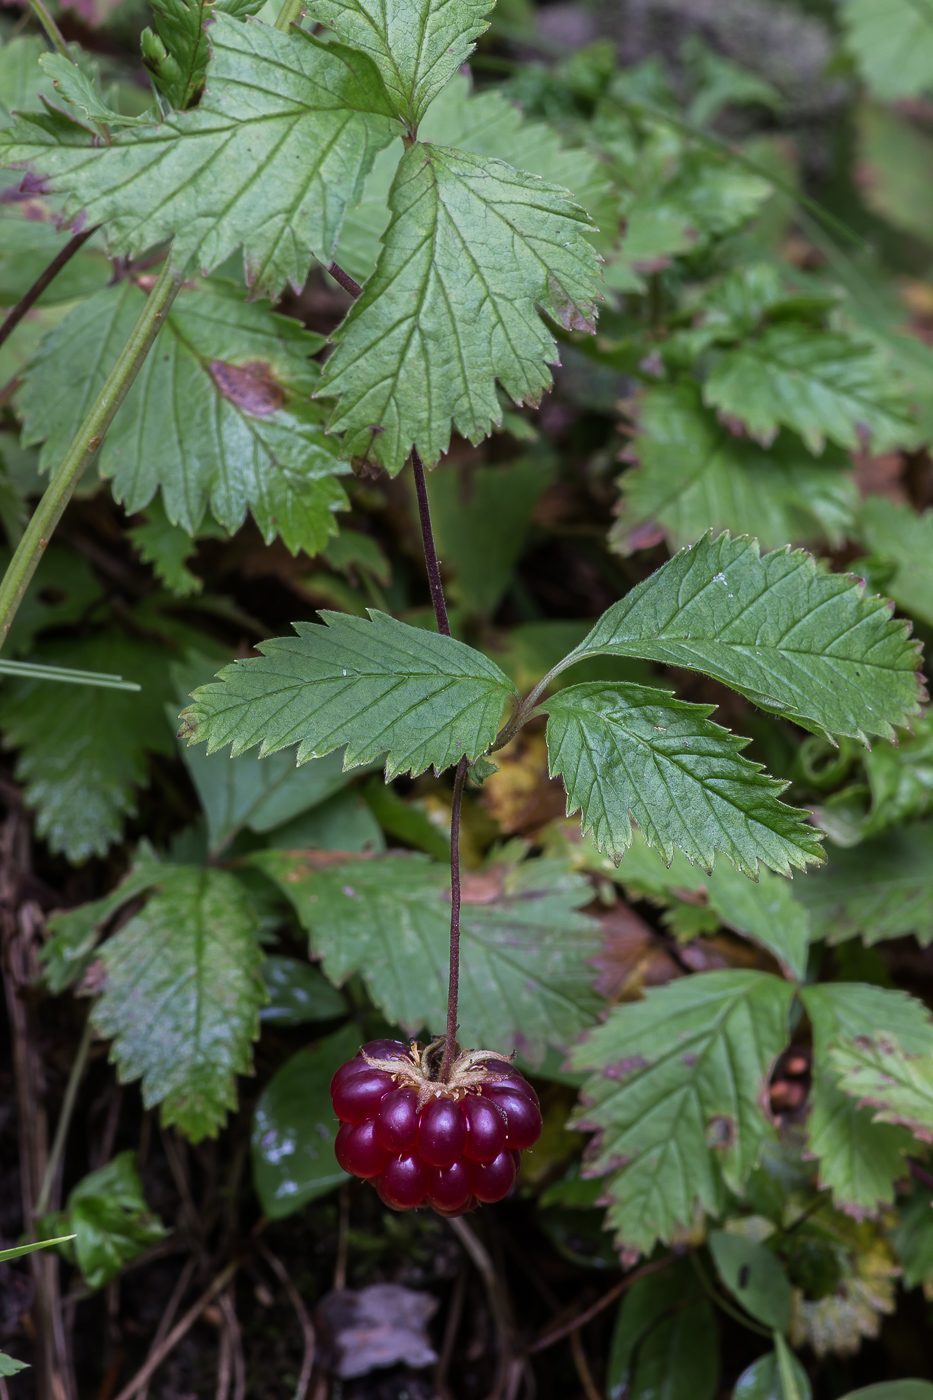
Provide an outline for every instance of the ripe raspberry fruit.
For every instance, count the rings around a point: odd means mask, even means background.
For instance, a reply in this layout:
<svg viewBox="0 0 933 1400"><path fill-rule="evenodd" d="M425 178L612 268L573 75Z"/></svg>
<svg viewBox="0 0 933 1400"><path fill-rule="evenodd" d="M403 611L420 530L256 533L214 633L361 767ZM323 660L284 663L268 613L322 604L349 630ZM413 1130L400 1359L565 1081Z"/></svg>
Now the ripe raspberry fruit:
<svg viewBox="0 0 933 1400"><path fill-rule="evenodd" d="M423 1049L416 1043L381 1040L364 1045L355 1058L339 1068L331 1083L332 1102L341 1124L335 1146L336 1159L346 1172L372 1181L382 1201L396 1211L427 1205L443 1216L455 1216L506 1196L513 1187L523 1150L536 1142L543 1126L536 1091L511 1063L488 1051L466 1051L455 1060L445 1083L433 1076L430 1060L441 1042Z"/></svg>

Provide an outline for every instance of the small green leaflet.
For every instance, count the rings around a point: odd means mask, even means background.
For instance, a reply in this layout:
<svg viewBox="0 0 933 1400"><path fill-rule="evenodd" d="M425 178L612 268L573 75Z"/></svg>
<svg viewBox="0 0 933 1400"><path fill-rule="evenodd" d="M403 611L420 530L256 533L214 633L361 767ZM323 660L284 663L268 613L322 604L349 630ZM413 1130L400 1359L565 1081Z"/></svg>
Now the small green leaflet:
<svg viewBox="0 0 933 1400"><path fill-rule="evenodd" d="M204 582L186 566L196 551L195 541L181 526L175 525L168 518L161 497L156 497L148 506L142 523L129 529L126 533L143 562L150 564L156 576L165 588L177 597L190 597L202 592Z"/></svg>
<svg viewBox="0 0 933 1400"><path fill-rule="evenodd" d="M38 1250L64 1244L74 1239L73 1234L56 1238L38 1241L8 1249L0 1250L0 1262L16 1259L32 1253Z"/></svg>
<svg viewBox="0 0 933 1400"><path fill-rule="evenodd" d="M145 1248L165 1238L167 1233L160 1220L148 1211L132 1150L119 1153L108 1165L83 1178L70 1193L64 1210L54 1221L74 1232L74 1243L67 1252L71 1256L72 1249L87 1286L96 1291L115 1278L123 1266L141 1254Z"/></svg>
<svg viewBox="0 0 933 1400"><path fill-rule="evenodd" d="M503 418L495 387L497 379L516 403L537 402L552 380L547 365L556 359L556 342L539 315L538 307L567 328L591 330L597 286L597 256L584 237L590 221L565 191L501 162L438 146L415 144L402 157L390 195L391 220L376 270L333 339L338 346L325 367L319 394L339 399L329 426L347 433L345 446L352 455L371 455L395 476L415 445L427 465L433 465L448 449L451 425L476 444Z"/></svg>
<svg viewBox="0 0 933 1400"><path fill-rule="evenodd" d="M755 535L766 550L793 540L804 544L825 540L838 547L855 524L858 494L841 453L838 461L815 460L796 438L783 432L768 451L748 439L736 438L701 405L698 388L685 381L651 388L639 399L638 434L630 448L639 464L618 479L622 497L620 516L610 535L613 546L625 554L640 548L647 527L659 525L675 550L689 544L710 527L716 532L728 526L737 533Z"/></svg>
<svg viewBox="0 0 933 1400"><path fill-rule="evenodd" d="M735 689L764 709L786 715L808 729L863 739L870 733L893 739L893 728L919 712L921 691L916 674L920 664L920 644L910 640L908 626L893 619L883 597L866 597L860 582L851 576L818 573L814 559L802 551L779 550L760 557L757 540L707 536L675 556L610 608L560 668L585 657L602 654L634 656L705 672Z"/></svg>
<svg viewBox="0 0 933 1400"><path fill-rule="evenodd" d="M497 889L487 873L474 901L467 877L461 914L460 1040L464 1045L519 1052L534 1064L540 1063L549 1044L565 1049L577 1032L593 1022L601 1002L592 989L593 973L586 960L600 948L598 927L578 910L592 898L589 885L563 862L537 859L502 869ZM440 1030L446 1013L450 911L448 873L443 866L419 855L393 855L338 863L306 853L271 850L256 853L251 860L280 885L310 935L312 954L320 957L329 979L339 985L355 972L361 973L373 998L390 1021L412 1032Z"/></svg>
<svg viewBox="0 0 933 1400"><path fill-rule="evenodd" d="M198 867L167 866L145 908L104 945L101 955L106 971L106 987L92 1015L100 1035L114 1038L110 1057L117 1065L121 1083L141 1079L145 1107L161 1104L162 1123L174 1126L194 1141L215 1134L236 1102L235 1075L251 1071L251 1044L259 1032L259 1008L267 999L260 973L262 953L257 940L258 922L244 887L228 872Z"/></svg>
<svg viewBox="0 0 933 1400"><path fill-rule="evenodd" d="M413 135L430 102L467 60L474 47L473 41L488 28L487 15L495 0L315 0L314 20L332 27L345 43L370 55L381 74L399 117Z"/></svg>
<svg viewBox="0 0 933 1400"><path fill-rule="evenodd" d="M902 386L892 373L886 357L872 345L839 334L817 333L805 322L768 326L762 334L721 355L702 389L705 403L745 425L750 436L769 446L782 425L798 432L812 452L821 452L827 438L849 450L864 450L868 441L874 454L910 445L918 439Z"/></svg>
<svg viewBox="0 0 933 1400"><path fill-rule="evenodd" d="M518 692L495 663L457 640L408 625L372 609L369 619L322 611L325 626L296 622L296 636L261 643L262 657L235 662L220 673L220 682L198 688L183 718L185 736L192 744L207 739L209 754L230 743L234 757L260 743L260 757L298 743L298 764L327 754L346 744L346 768L385 758L387 781L405 771L415 776L431 766L439 772L465 756L471 759L484 752L496 734L505 703Z"/></svg>
<svg viewBox="0 0 933 1400"><path fill-rule="evenodd" d="M51 850L77 863L104 853L121 835L125 818L136 811L136 789L148 782L147 752L171 754L171 733L162 709L169 696L164 655L150 644L113 630L83 639L44 645L36 658L48 663L126 676L142 685L139 692L74 686L65 705L59 687L40 680L12 681L3 703L2 724L5 745L19 750L16 766L17 779L26 784L25 801L38 812L37 833L48 840Z"/></svg>
<svg viewBox="0 0 933 1400"><path fill-rule="evenodd" d="M767 973L731 970L684 978L648 993L642 1002L612 1008L607 1019L572 1050L572 1068L597 1071L584 1085L574 1125L596 1133L587 1170L592 1175L611 1173L606 1194L610 1205L608 1219L622 1244L648 1254L657 1239L667 1241L694 1222L697 1206L715 1216L724 1205L723 1184L738 1194L772 1131L761 1105L763 1087L773 1061L786 1044L792 985Z"/></svg>
<svg viewBox="0 0 933 1400"><path fill-rule="evenodd" d="M85 61L83 53L75 63L58 52L40 56L40 66L52 82L55 94L54 99L48 99L48 105L59 111L67 118L85 125L92 134L150 123L158 117L155 109L140 117L125 116L111 108L102 93L96 63Z"/></svg>
<svg viewBox="0 0 933 1400"><path fill-rule="evenodd" d="M714 1230L709 1233L708 1244L722 1282L750 1315L774 1330L786 1332L790 1323L792 1303L792 1290L784 1267L775 1253L763 1245L724 1230Z"/></svg>
<svg viewBox="0 0 933 1400"><path fill-rule="evenodd" d="M28 166L47 179L50 191L68 194L67 213L85 210L88 222L107 221L110 251L132 256L173 236L171 257L180 271L193 262L206 273L243 246L248 283L259 293L276 297L287 283L300 292L313 257L329 263L347 205L353 203L376 152L399 134L393 108L371 60L340 45L323 43L297 28L289 36L256 21L241 22L221 14L210 28L211 60L205 97L195 111L170 114L161 124L115 135L112 145L90 145L83 129L54 114L21 116L15 128L0 137L0 156L7 162Z"/></svg>
<svg viewBox="0 0 933 1400"><path fill-rule="evenodd" d="M24 1362L16 1359L3 1352L0 1352L0 1377L10 1377L18 1373L24 1369L29 1369L29 1363Z"/></svg>
<svg viewBox="0 0 933 1400"><path fill-rule="evenodd" d="M199 797L207 826L209 849L213 856L226 847L243 828L260 833L271 831L325 801L344 788L351 778L343 772L343 754L338 751L298 767L293 752L283 752L264 759L249 753L234 758L222 753L208 754L202 749L180 744L182 758ZM179 704L200 683L211 679L221 663L191 654L185 664L171 667ZM178 705L166 707L174 722Z"/></svg>
<svg viewBox="0 0 933 1400"><path fill-rule="evenodd" d="M268 543L279 533L292 551L318 552L337 529L333 513L348 503L337 476L348 470L335 441L325 436L321 410L309 401L320 371L307 357L321 348L322 340L261 304L246 301L237 285L215 279L182 289L98 456L100 475L111 477L114 496L131 513L147 507L160 488L167 518L193 535L200 525L209 502L213 518L231 532L240 527L248 507ZM24 444L43 443L39 464L43 471L56 467L68 445L73 428L93 401L144 305L145 290L127 279L85 301L45 340L23 375Z"/></svg>
<svg viewBox="0 0 933 1400"><path fill-rule="evenodd" d="M850 848L833 848L826 868L812 874L797 887L798 896L810 912L815 937L825 937L831 945L859 936L868 944L913 934L924 947L933 940L933 822L903 826Z"/></svg>
<svg viewBox="0 0 933 1400"><path fill-rule="evenodd" d="M213 18L221 12L242 20L262 8L261 0L189 0L152 0L156 31L146 28L140 35L143 61L150 73L155 86L170 108L183 110L194 105L202 90L209 56L208 29Z"/></svg>
<svg viewBox="0 0 933 1400"><path fill-rule="evenodd" d="M48 916L47 925L50 936L43 945L39 954L45 980L51 992L56 995L75 982L84 972L90 963L104 927L117 911L135 896L145 892L161 880L164 870L148 843L143 841L137 849L132 867L115 889L101 898L73 909L55 911Z"/></svg>
<svg viewBox="0 0 933 1400"><path fill-rule="evenodd" d="M812 1105L807 1122L807 1152L818 1160L820 1188L832 1188L835 1206L857 1216L876 1213L880 1205L894 1201L894 1182L906 1174L904 1155L911 1145L911 1135L901 1127L874 1122L871 1110L859 1107L839 1086L830 1061L830 1046L836 1041L893 1029L921 1046L929 1040L929 1017L923 1005L902 992L856 983L828 983L803 988L800 995L812 1025L815 1059Z"/></svg>
<svg viewBox="0 0 933 1400"><path fill-rule="evenodd" d="M719 1347L714 1313L695 1272L685 1258L662 1271L636 1280L625 1292L613 1332L606 1378L607 1400L653 1400L661 1395L666 1400L713 1400L719 1386Z"/></svg>
<svg viewBox="0 0 933 1400"><path fill-rule="evenodd" d="M871 495L863 502L858 533L871 555L877 557L885 571L892 570L891 576L885 580L885 589L900 607L933 627L933 510L919 513L910 506L897 504L881 496Z"/></svg>
<svg viewBox="0 0 933 1400"><path fill-rule="evenodd" d="M846 33L847 46L854 55L863 78L876 96L885 101L916 97L930 90L933 71L933 3L929 0L846 0L840 7L840 17Z"/></svg>
<svg viewBox="0 0 933 1400"><path fill-rule="evenodd" d="M843 1039L829 1049L829 1058L833 1071L838 1075L841 1089L872 1111L875 1123L902 1125L923 1142L933 1142L933 1027L928 1027L922 1051L917 1036L911 1051L904 1049L901 1044L902 1032L899 1025L896 1034L882 1031L860 1034L857 1039Z"/></svg>
<svg viewBox="0 0 933 1400"><path fill-rule="evenodd" d="M636 823L650 845L656 845L670 862L675 846L706 868L712 868L718 851L725 853L738 869L755 879L759 861L784 874L823 858L819 837L801 812L777 800L785 786L740 755L747 742L708 720L715 706L689 704L671 697L668 692L635 685L595 683L564 688L544 703L549 714L547 738L551 776L563 776L567 794L567 812L582 811L583 832L593 831L598 849L619 858L631 844Z"/></svg>

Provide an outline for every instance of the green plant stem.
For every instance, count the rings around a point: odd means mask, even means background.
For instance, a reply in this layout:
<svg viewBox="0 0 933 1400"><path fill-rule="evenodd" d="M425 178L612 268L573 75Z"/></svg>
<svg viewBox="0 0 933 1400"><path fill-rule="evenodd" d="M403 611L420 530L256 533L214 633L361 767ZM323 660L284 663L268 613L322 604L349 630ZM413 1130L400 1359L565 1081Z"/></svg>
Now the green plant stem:
<svg viewBox="0 0 933 1400"><path fill-rule="evenodd" d="M43 0L29 0L30 6L52 44L57 51L70 62L75 63L75 59L71 53L66 42Z"/></svg>
<svg viewBox="0 0 933 1400"><path fill-rule="evenodd" d="M47 488L26 529L0 584L0 647L5 639L40 559L69 501L77 483L95 456L112 421L136 377L160 329L181 284L181 274L174 271L167 259L127 342Z"/></svg>
<svg viewBox="0 0 933 1400"><path fill-rule="evenodd" d="M285 0L275 22L275 28L281 31L287 31L291 24L298 21L302 13L303 7L303 0Z"/></svg>
<svg viewBox="0 0 933 1400"><path fill-rule="evenodd" d="M69 1128L80 1084L89 1054L93 1031L90 1015L88 1015L79 1047L74 1059L59 1117L52 1146L35 1209L36 1216L42 1216L48 1209L59 1165L63 1156Z"/></svg>

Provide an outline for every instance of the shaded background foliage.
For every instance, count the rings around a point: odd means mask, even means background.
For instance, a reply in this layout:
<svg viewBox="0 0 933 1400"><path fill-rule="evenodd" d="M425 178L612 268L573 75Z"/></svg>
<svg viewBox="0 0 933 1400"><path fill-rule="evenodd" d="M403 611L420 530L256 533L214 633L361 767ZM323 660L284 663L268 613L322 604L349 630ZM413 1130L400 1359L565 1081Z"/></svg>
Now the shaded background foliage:
<svg viewBox="0 0 933 1400"><path fill-rule="evenodd" d="M669 868L639 839L617 868L578 833L534 720L464 806L464 1040L517 1049L542 1094L546 1130L514 1197L455 1235L433 1215L392 1216L332 1161L328 1077L361 1040L395 1025L414 1035L443 1021L450 781L425 774L383 785L378 761L343 774L339 754L296 769L291 755L210 755L173 737L185 698L225 663L327 608L359 627L368 607L431 627L411 481L368 464L346 473L314 400L323 348L351 301L322 269L274 303L247 300L238 258L187 289L46 555L10 638L10 656L128 676L138 695L3 680L2 912L7 1015L0 1232L13 1243L39 1203L43 1232L77 1234L65 1257L0 1264L0 1345L33 1365L8 1385L111 1400L207 1290L215 1290L153 1377L149 1393L285 1396L307 1386L310 1327L317 1333L315 1396L619 1395L839 1397L859 1385L933 1375L926 1338L933 1281L931 1024L933 755L926 715L891 743L830 745L691 671L623 657L588 658L571 682L652 684L712 707L828 835L826 869L790 884L763 869L755 885L722 860L709 875L676 852ZM431 107L422 134L564 183L594 216L607 291L596 337L556 325L562 364L539 408L502 403L502 427L477 448L458 436L428 483L456 636L485 653L525 692L585 636L595 618L708 529L810 547L835 574L851 569L890 597L924 642L933 630L931 168L933 13L922 0L796 5L750 0L629 0L597 5L502 1L470 64ZM109 259L93 237L0 351L0 514L9 545L126 335L153 280L143 264ZM172 106L196 103L208 54L185 7L79 0L56 15L79 55L86 116L130 131L154 102L146 68ZM0 303L10 306L64 242L53 197L8 173L0 213ZM0 18L0 118L64 92L30 12L12 7ZM339 238L337 260L362 282L372 273L396 151L381 155ZM608 1297L640 1253L660 1267L547 1350L535 1344ZM65 1151L45 1187L48 1147L71 1080L78 1093ZM366 1306L390 1339L383 1355L344 1335ZM188 72L178 72L167 38L173 15L200 45ZM672 1023L692 1038L669 1053Z"/></svg>

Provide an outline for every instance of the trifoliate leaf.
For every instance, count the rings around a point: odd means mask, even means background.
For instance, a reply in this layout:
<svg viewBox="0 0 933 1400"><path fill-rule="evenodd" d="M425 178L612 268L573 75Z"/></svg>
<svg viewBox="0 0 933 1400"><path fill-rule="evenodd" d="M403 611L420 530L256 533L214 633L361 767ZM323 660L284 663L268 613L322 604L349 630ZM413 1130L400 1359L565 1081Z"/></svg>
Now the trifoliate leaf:
<svg viewBox="0 0 933 1400"><path fill-rule="evenodd" d="M218 14L224 13L240 20L262 8L262 0L189 0L152 0L156 31L146 28L141 35L142 57L156 87L170 108L183 110L195 104L203 88L208 59L208 26Z"/></svg>
<svg viewBox="0 0 933 1400"><path fill-rule="evenodd" d="M819 1161L820 1188L832 1188L834 1205L857 1217L875 1214L881 1206L894 1200L894 1182L905 1174L904 1154L911 1148L911 1136L904 1128L874 1121L871 1109L861 1107L839 1087L830 1059L830 1047L840 1038L850 1039L878 1031L895 1030L922 1046L929 1041L929 1019L923 1005L904 993L860 983L828 983L804 988L800 994L812 1025L815 1057L812 1104L807 1122L807 1152Z"/></svg>
<svg viewBox="0 0 933 1400"><path fill-rule="evenodd" d="M813 453L819 453L828 439L852 451L869 445L875 454L915 443L918 434L906 402L903 386L893 375L885 356L871 345L840 334L818 333L803 322L769 326L757 337L722 355L702 388L706 404L744 424L750 435L769 446L783 425L798 433Z"/></svg>
<svg viewBox="0 0 933 1400"><path fill-rule="evenodd" d="M369 620L323 611L326 626L296 622L297 636L261 643L262 656L235 662L220 673L220 682L201 687L183 716L186 737L192 744L207 739L209 754L231 742L234 757L260 743L260 757L299 743L297 763L323 756L346 744L345 766L352 767L385 757L387 780L405 771L416 775L433 766L438 772L465 756L472 759L484 752L495 736L505 703L518 692L499 668L485 656L455 639L408 625L372 609Z"/></svg>
<svg viewBox="0 0 933 1400"><path fill-rule="evenodd" d="M345 43L370 55L381 74L396 111L413 134L429 104L472 53L475 39L488 28L487 15L495 0L412 0L316 0L314 19L332 27Z"/></svg>
<svg viewBox="0 0 933 1400"><path fill-rule="evenodd" d="M432 466L449 446L451 426L475 443L502 421L496 380L517 403L536 402L552 381L547 365L557 357L554 338L541 319L538 307L567 327L591 329L596 289L596 255L584 237L589 219L565 191L500 162L441 147L416 143L402 158L390 194L391 219L376 270L335 336L337 347L325 367L320 394L339 398L330 427L347 431L346 447L355 455L370 454L394 475L401 470L414 444L427 464Z"/></svg>
<svg viewBox="0 0 933 1400"><path fill-rule="evenodd" d="M918 512L908 505L895 503L881 496L871 495L863 503L858 532L871 555L878 558L890 577L886 578L885 587L900 608L933 626L933 511Z"/></svg>
<svg viewBox="0 0 933 1400"><path fill-rule="evenodd" d="M467 879L461 913L460 1042L466 1046L519 1051L534 1064L540 1063L548 1044L565 1048L580 1029L592 1023L600 1003L592 989L593 973L586 960L598 950L598 927L578 911L591 897L590 887L563 862L534 859L501 871L498 884L487 874L474 902ZM339 985L355 972L362 974L371 996L390 1021L413 1032L443 1028L446 1010L450 913L449 876L444 867L418 855L393 855L339 863L296 852L272 850L256 853L251 860L280 885L310 935L312 954L320 957L329 979Z"/></svg>
<svg viewBox="0 0 933 1400"><path fill-rule="evenodd" d="M802 813L777 800L786 785L762 773L761 767L740 755L747 742L708 720L715 706L690 704L673 698L666 692L634 685L595 683L564 688L544 703L549 715L547 734L550 775L564 777L568 814L581 809L583 832L593 831L597 846L618 859L632 843L634 825L671 860L675 846L709 870L722 851L740 871L755 878L759 861L784 874L822 858L821 841Z"/></svg>
<svg viewBox="0 0 933 1400"><path fill-rule="evenodd" d="M867 944L913 934L924 947L933 940L933 822L909 825L868 840L852 848L832 848L825 869L813 873L796 887L798 896L810 912L815 938L825 937L831 945L859 936Z"/></svg>
<svg viewBox="0 0 933 1400"><path fill-rule="evenodd" d="M845 470L850 463L815 460L796 438L783 432L768 452L749 439L736 438L701 405L698 389L685 382L654 387L642 396L638 409L639 431L631 446L639 464L618 479L622 495L619 520L610 534L613 546L625 554L639 548L638 531L652 522L660 526L674 549L687 545L710 528L714 533L726 528L756 536L766 550L791 540L803 543L826 541L838 547L855 524L858 496L856 485Z"/></svg>
<svg viewBox="0 0 933 1400"><path fill-rule="evenodd" d="M610 1206L608 1218L623 1244L648 1253L656 1239L667 1241L692 1226L697 1208L716 1215L723 1204L723 1183L738 1194L772 1131L761 1105L763 1088L773 1062L786 1043L792 985L768 974L748 971L719 971L685 978L648 992L644 1001L612 1008L606 1021L572 1051L571 1063L574 1069L598 1071L584 1085L574 1124L598 1134L589 1150L589 1175L611 1173L606 1193Z"/></svg>
<svg viewBox="0 0 933 1400"><path fill-rule="evenodd" d="M62 1222L75 1237L73 1248L85 1282L91 1290L100 1289L117 1276L122 1267L142 1253L144 1249L164 1238L167 1233L160 1220L150 1212L144 1199L142 1185L135 1163L135 1152L127 1151L119 1154L104 1167L83 1178L69 1194Z"/></svg>
<svg viewBox="0 0 933 1400"><path fill-rule="evenodd" d="M5 746L17 749L16 778L25 784L25 802L37 811L36 832L48 841L51 850L77 863L104 853L120 837L125 818L136 811L135 791L148 782L146 751L171 754L171 733L163 709L172 692L167 684L165 652L113 630L82 640L46 644L34 658L44 663L119 675L142 684L139 693L84 687L69 688L68 704L63 704L60 686L44 681L10 681L3 707L2 724Z"/></svg>
<svg viewBox="0 0 933 1400"><path fill-rule="evenodd" d="M292 551L318 552L336 530L333 512L347 506L347 497L336 476L347 470L335 441L324 434L321 410L309 400L320 371L307 357L323 343L295 322L251 301L233 284L214 279L181 290L97 457L101 474L113 478L113 494L131 513L145 508L160 488L168 520L194 534L209 502L214 519L232 532L241 525L248 507L268 543L279 533ZM83 302L44 343L23 376L24 443L42 442L41 469L55 468L68 446L74 428L94 400L144 305L146 292L128 279Z"/></svg>
<svg viewBox="0 0 933 1400"><path fill-rule="evenodd" d="M116 1062L121 1083L141 1079L144 1106L160 1104L163 1124L175 1126L193 1140L215 1134L236 1102L235 1075L251 1071L251 1043L259 1033L259 1009L266 997L260 973L262 954L257 939L257 920L245 888L228 872L200 867L166 866L156 894L104 947L101 954L107 977L105 989L92 1015L99 1033L112 1038L111 1059Z"/></svg>
<svg viewBox="0 0 933 1400"><path fill-rule="evenodd" d="M886 101L919 96L930 89L933 70L933 3L929 0L846 0L840 8L840 15L846 34L848 47L855 57L863 78L876 96Z"/></svg>
<svg viewBox="0 0 933 1400"><path fill-rule="evenodd" d="M904 1036L900 1026L893 1033L882 1029L862 1032L857 1038L839 1040L829 1049L829 1060L841 1088L861 1105L870 1109L875 1123L901 1125L922 1141L933 1142L933 1026L928 1026L925 1038L911 1034L911 1049L905 1049L901 1042Z"/></svg>
<svg viewBox="0 0 933 1400"><path fill-rule="evenodd" d="M816 571L815 561L802 551L780 550L760 557L757 541L723 535L716 539L707 536L678 554L606 612L570 657L574 659L600 654L634 656L703 671L739 691L763 709L787 715L806 728L863 739L867 733L893 738L893 727L919 711L921 692L918 682L919 644L910 640L907 627L891 618L885 599L865 596L858 579Z"/></svg>
<svg viewBox="0 0 933 1400"><path fill-rule="evenodd" d="M210 28L211 58L205 95L196 111L171 114L159 125L116 135L111 145L91 144L85 131L55 114L21 116L15 128L0 137L0 156L8 163L27 165L45 178L50 191L68 194L67 213L85 210L88 222L108 221L108 239L112 252L132 255L172 236L172 259L180 271L193 263L208 272L243 246L248 280L257 292L276 296L287 283L301 290L312 258L329 262L346 207L354 201L375 154L399 132L391 103L371 59L337 45L322 43L300 29L286 35L269 26L220 16Z"/></svg>

